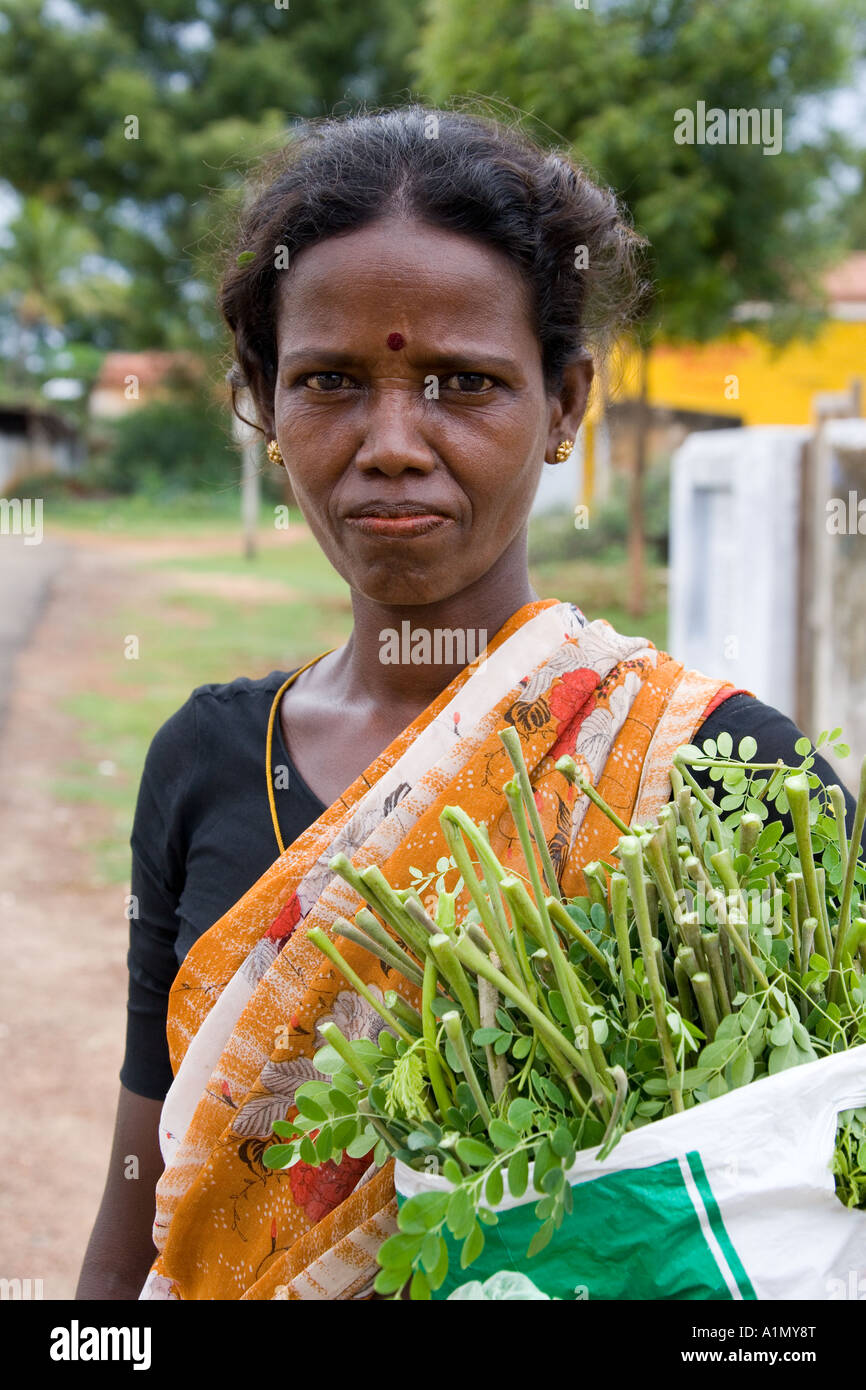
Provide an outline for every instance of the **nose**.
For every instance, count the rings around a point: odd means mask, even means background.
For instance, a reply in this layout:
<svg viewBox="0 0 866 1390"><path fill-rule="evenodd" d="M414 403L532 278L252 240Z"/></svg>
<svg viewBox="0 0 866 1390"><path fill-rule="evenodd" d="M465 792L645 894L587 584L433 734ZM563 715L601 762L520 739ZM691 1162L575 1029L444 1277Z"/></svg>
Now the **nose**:
<svg viewBox="0 0 866 1390"><path fill-rule="evenodd" d="M396 476L409 469L427 473L436 467L435 455L422 433L423 404L418 401L415 392L402 387L376 390L371 392L369 408L365 416L363 439L355 454L355 463L362 470Z"/></svg>

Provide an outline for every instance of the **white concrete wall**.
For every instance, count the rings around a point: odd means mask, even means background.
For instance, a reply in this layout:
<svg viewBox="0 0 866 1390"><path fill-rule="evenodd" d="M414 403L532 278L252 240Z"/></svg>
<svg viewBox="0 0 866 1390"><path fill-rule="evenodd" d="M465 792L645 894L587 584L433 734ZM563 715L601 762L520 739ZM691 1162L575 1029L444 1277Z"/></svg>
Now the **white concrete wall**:
<svg viewBox="0 0 866 1390"><path fill-rule="evenodd" d="M808 427L765 426L691 433L673 456L671 480L671 533L668 649L676 659L711 676L727 679L754 692L757 697L793 717L795 712L797 553L802 446L812 433Z"/></svg>

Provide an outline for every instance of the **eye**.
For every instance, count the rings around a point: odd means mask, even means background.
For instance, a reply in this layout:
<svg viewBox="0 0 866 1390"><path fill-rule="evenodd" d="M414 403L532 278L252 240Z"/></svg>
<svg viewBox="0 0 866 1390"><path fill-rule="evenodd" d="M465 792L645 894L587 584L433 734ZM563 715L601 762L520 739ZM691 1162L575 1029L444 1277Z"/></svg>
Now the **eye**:
<svg viewBox="0 0 866 1390"><path fill-rule="evenodd" d="M340 389L342 383L351 381L351 378L340 372L333 371L329 372L319 372L307 374L300 378L300 383L311 389L325 393ZM315 385L312 383L320 383Z"/></svg>
<svg viewBox="0 0 866 1390"><path fill-rule="evenodd" d="M448 377L440 379L440 384L446 387L451 380L462 383L457 389L459 394L476 394L488 391L495 385L493 378L484 374L476 372L457 372Z"/></svg>

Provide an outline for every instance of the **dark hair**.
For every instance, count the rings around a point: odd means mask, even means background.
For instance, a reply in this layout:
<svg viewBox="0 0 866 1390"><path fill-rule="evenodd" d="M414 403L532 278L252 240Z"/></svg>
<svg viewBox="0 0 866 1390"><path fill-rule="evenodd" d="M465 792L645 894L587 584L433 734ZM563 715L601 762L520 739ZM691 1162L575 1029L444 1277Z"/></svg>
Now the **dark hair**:
<svg viewBox="0 0 866 1390"><path fill-rule="evenodd" d="M474 237L504 252L522 273L530 289L546 388L558 388L563 367L589 350L599 360L635 315L646 287L638 268L638 251L647 244L632 227L612 190L598 186L567 153L544 149L518 129L486 115L410 104L401 108L303 122L286 145L259 167L247 206L241 215L220 288L219 305L234 336L235 361L228 375L235 409L237 388L248 387L259 402L274 394L277 359L275 324L278 275L285 272L275 266L277 247L286 247L289 265L302 249L392 214ZM576 268L577 248L585 248L585 268Z"/></svg>

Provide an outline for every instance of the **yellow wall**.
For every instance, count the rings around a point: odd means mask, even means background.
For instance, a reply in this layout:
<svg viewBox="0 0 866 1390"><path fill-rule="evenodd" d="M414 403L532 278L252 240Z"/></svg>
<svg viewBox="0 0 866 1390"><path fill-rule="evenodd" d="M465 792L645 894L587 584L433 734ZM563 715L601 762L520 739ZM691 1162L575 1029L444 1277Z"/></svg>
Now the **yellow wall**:
<svg viewBox="0 0 866 1390"><path fill-rule="evenodd" d="M852 377L866 377L866 321L851 322L831 320L812 341L797 340L777 353L756 336L746 332L704 345L655 348L651 354L649 372L649 398L653 405L740 416L745 424L811 424L813 395L819 391L847 391ZM633 359L624 362L620 386L614 399L635 395L636 365ZM738 398L726 398L726 377L737 376ZM614 363L613 384L617 381L617 369Z"/></svg>

